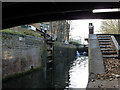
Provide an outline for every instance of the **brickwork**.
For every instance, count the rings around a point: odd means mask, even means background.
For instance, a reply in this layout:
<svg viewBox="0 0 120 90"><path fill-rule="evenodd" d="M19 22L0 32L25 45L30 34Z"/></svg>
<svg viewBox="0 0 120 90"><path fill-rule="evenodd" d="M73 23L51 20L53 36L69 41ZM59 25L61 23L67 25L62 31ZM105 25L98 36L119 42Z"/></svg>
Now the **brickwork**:
<svg viewBox="0 0 120 90"><path fill-rule="evenodd" d="M38 38L30 36L23 36L14 34L2 33L2 75L3 77L17 73L23 72L31 69L32 68L37 68L42 66L42 58L43 58L45 53L44 52L44 40L42 38Z"/></svg>

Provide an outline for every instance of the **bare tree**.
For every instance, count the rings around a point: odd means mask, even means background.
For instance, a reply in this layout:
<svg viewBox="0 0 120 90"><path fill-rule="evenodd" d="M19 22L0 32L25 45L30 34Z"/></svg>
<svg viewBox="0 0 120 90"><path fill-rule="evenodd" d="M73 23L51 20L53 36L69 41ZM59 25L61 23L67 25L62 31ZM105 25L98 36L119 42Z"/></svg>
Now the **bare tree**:
<svg viewBox="0 0 120 90"><path fill-rule="evenodd" d="M119 19L113 19L115 20L111 19L109 20L102 21L100 28L101 29L97 31L100 33L105 34L118 34L119 33L118 20Z"/></svg>

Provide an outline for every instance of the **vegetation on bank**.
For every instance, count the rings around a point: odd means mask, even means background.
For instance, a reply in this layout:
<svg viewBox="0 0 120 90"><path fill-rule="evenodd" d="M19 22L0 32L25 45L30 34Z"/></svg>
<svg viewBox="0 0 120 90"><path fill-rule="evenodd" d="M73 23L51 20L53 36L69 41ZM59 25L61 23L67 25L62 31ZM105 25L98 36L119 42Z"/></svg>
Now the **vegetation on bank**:
<svg viewBox="0 0 120 90"><path fill-rule="evenodd" d="M3 32L14 34L24 35L28 35L36 37L40 37L43 38L43 36L41 36L41 34L37 32L30 30L25 29L17 30L5 29L1 30L0 31Z"/></svg>

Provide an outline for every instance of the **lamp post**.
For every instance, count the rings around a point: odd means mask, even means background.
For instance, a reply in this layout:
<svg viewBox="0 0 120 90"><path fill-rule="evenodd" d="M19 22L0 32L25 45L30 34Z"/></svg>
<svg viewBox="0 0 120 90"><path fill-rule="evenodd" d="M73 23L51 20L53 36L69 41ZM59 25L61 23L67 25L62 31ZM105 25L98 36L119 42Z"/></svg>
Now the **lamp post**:
<svg viewBox="0 0 120 90"><path fill-rule="evenodd" d="M89 23L89 34L94 34L94 27L92 23Z"/></svg>

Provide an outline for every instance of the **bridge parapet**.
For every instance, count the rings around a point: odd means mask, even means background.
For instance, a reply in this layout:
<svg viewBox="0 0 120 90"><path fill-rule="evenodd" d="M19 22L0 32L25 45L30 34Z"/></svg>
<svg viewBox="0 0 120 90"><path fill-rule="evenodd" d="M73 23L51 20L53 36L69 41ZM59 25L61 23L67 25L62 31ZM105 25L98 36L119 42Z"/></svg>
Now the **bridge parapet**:
<svg viewBox="0 0 120 90"><path fill-rule="evenodd" d="M88 50L89 54L88 53L89 57L89 66L90 70L89 68L90 72L91 74L91 72L97 74L99 73L100 74L105 72L104 69L103 61L102 54L100 50L99 44L96 34L89 34L89 37L88 42L89 40L88 48L89 46Z"/></svg>

